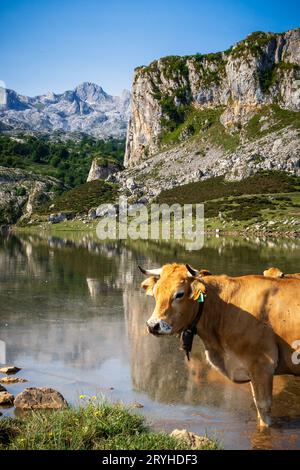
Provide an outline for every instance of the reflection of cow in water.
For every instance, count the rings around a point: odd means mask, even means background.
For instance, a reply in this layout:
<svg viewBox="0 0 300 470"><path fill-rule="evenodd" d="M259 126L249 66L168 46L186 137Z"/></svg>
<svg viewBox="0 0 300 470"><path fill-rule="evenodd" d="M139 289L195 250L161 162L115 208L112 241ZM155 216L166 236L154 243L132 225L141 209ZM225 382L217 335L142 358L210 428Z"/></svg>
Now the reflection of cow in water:
<svg viewBox="0 0 300 470"><path fill-rule="evenodd" d="M167 338L163 341L148 334L144 323L151 313L151 306L141 293L130 286L124 293L124 308L128 335L130 339L131 355L131 371L134 388L147 393L154 400L165 403L182 403L195 405L200 404L204 406L218 406L230 410L243 409L251 404L251 397L247 388L243 386L238 390L228 379L224 378L207 363L201 341L196 338L194 344L190 362L186 361L182 352L179 348L178 338L173 337Z"/></svg>

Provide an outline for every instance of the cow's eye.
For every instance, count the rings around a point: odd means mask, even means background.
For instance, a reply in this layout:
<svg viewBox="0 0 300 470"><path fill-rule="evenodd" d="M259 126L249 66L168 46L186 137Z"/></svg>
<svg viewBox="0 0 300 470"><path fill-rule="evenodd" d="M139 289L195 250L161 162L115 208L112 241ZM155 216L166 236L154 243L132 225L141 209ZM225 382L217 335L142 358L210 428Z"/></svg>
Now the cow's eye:
<svg viewBox="0 0 300 470"><path fill-rule="evenodd" d="M178 299L183 298L184 294L184 292L177 292L174 297L176 299Z"/></svg>

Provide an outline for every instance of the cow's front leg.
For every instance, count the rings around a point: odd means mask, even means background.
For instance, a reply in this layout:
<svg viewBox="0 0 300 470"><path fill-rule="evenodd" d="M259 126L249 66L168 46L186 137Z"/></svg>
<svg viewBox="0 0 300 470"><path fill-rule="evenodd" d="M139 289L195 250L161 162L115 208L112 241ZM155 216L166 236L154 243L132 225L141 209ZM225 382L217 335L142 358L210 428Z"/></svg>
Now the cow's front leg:
<svg viewBox="0 0 300 470"><path fill-rule="evenodd" d="M271 425L271 412L272 400L273 378L273 373L268 370L260 369L251 375L251 386L253 398L257 409L259 424L260 427L267 427Z"/></svg>

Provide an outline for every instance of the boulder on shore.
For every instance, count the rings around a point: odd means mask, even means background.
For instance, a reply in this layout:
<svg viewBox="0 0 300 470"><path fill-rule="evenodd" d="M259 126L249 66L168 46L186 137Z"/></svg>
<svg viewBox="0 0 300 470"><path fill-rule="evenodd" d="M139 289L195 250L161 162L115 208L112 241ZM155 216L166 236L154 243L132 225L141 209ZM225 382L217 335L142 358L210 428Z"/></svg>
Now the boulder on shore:
<svg viewBox="0 0 300 470"><path fill-rule="evenodd" d="M6 377L0 377L0 383L10 384L17 383L22 383L27 382L27 380L23 378L19 377L4 376ZM2 386L0 384L0 392Z"/></svg>
<svg viewBox="0 0 300 470"><path fill-rule="evenodd" d="M22 392L17 395L15 401L15 407L19 409L27 410L32 409L60 409L67 408L68 404L62 395L57 391L51 388L44 387L40 388L30 387L32 388L27 388Z"/></svg>
<svg viewBox="0 0 300 470"><path fill-rule="evenodd" d="M22 369L15 366L6 366L1 368L0 367L0 372L4 374L14 374L20 371Z"/></svg>
<svg viewBox="0 0 300 470"><path fill-rule="evenodd" d="M6 391L1 391L0 394L0 406L13 406L14 402L14 396L10 393Z"/></svg>
<svg viewBox="0 0 300 470"><path fill-rule="evenodd" d="M202 447L211 445L212 441L208 438L204 436L200 436L192 432L190 432L185 429L182 430L176 429L170 433L170 436L185 442L191 449L198 449Z"/></svg>

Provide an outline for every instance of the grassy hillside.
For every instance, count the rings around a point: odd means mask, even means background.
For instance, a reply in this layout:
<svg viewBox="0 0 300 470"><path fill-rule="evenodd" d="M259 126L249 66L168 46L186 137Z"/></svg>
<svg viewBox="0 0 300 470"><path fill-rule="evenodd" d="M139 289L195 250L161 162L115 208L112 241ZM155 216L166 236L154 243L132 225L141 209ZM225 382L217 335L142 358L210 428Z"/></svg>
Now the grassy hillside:
<svg viewBox="0 0 300 470"><path fill-rule="evenodd" d="M36 213L41 215L45 215L54 212L68 212L74 214L80 214L87 213L90 208L99 206L101 204L114 202L118 194L118 185L110 183L103 180L96 180L91 182L83 184L64 193L58 196L49 204L40 206Z"/></svg>
<svg viewBox="0 0 300 470"><path fill-rule="evenodd" d="M300 231L300 178L280 172L263 172L240 181L228 182L222 177L209 179L205 181L184 185L161 193L155 202L171 204L177 203L186 204L204 203L205 219L205 226L207 230L219 228L225 230L240 230L251 229L276 232Z"/></svg>
<svg viewBox="0 0 300 470"><path fill-rule="evenodd" d="M165 146L171 146L179 143L184 137L184 140L200 137L227 151L235 151L240 142L240 133L238 128L235 133L229 133L220 122L220 117L225 108L220 107L204 109L197 109L190 105L186 106L184 115L180 121L170 129L165 130L161 136L161 144ZM272 132L277 131L286 127L292 127L296 129L300 129L300 112L296 112L280 108L277 104L263 106L249 121L244 127L244 135L250 141L264 136Z"/></svg>
<svg viewBox="0 0 300 470"><path fill-rule="evenodd" d="M300 191L300 177L293 176L283 172L269 171L264 171L240 181L226 181L222 176L188 184L161 192L157 199L157 203L164 203L171 204L175 202L182 204L197 203L225 197L267 193L268 194Z"/></svg>

